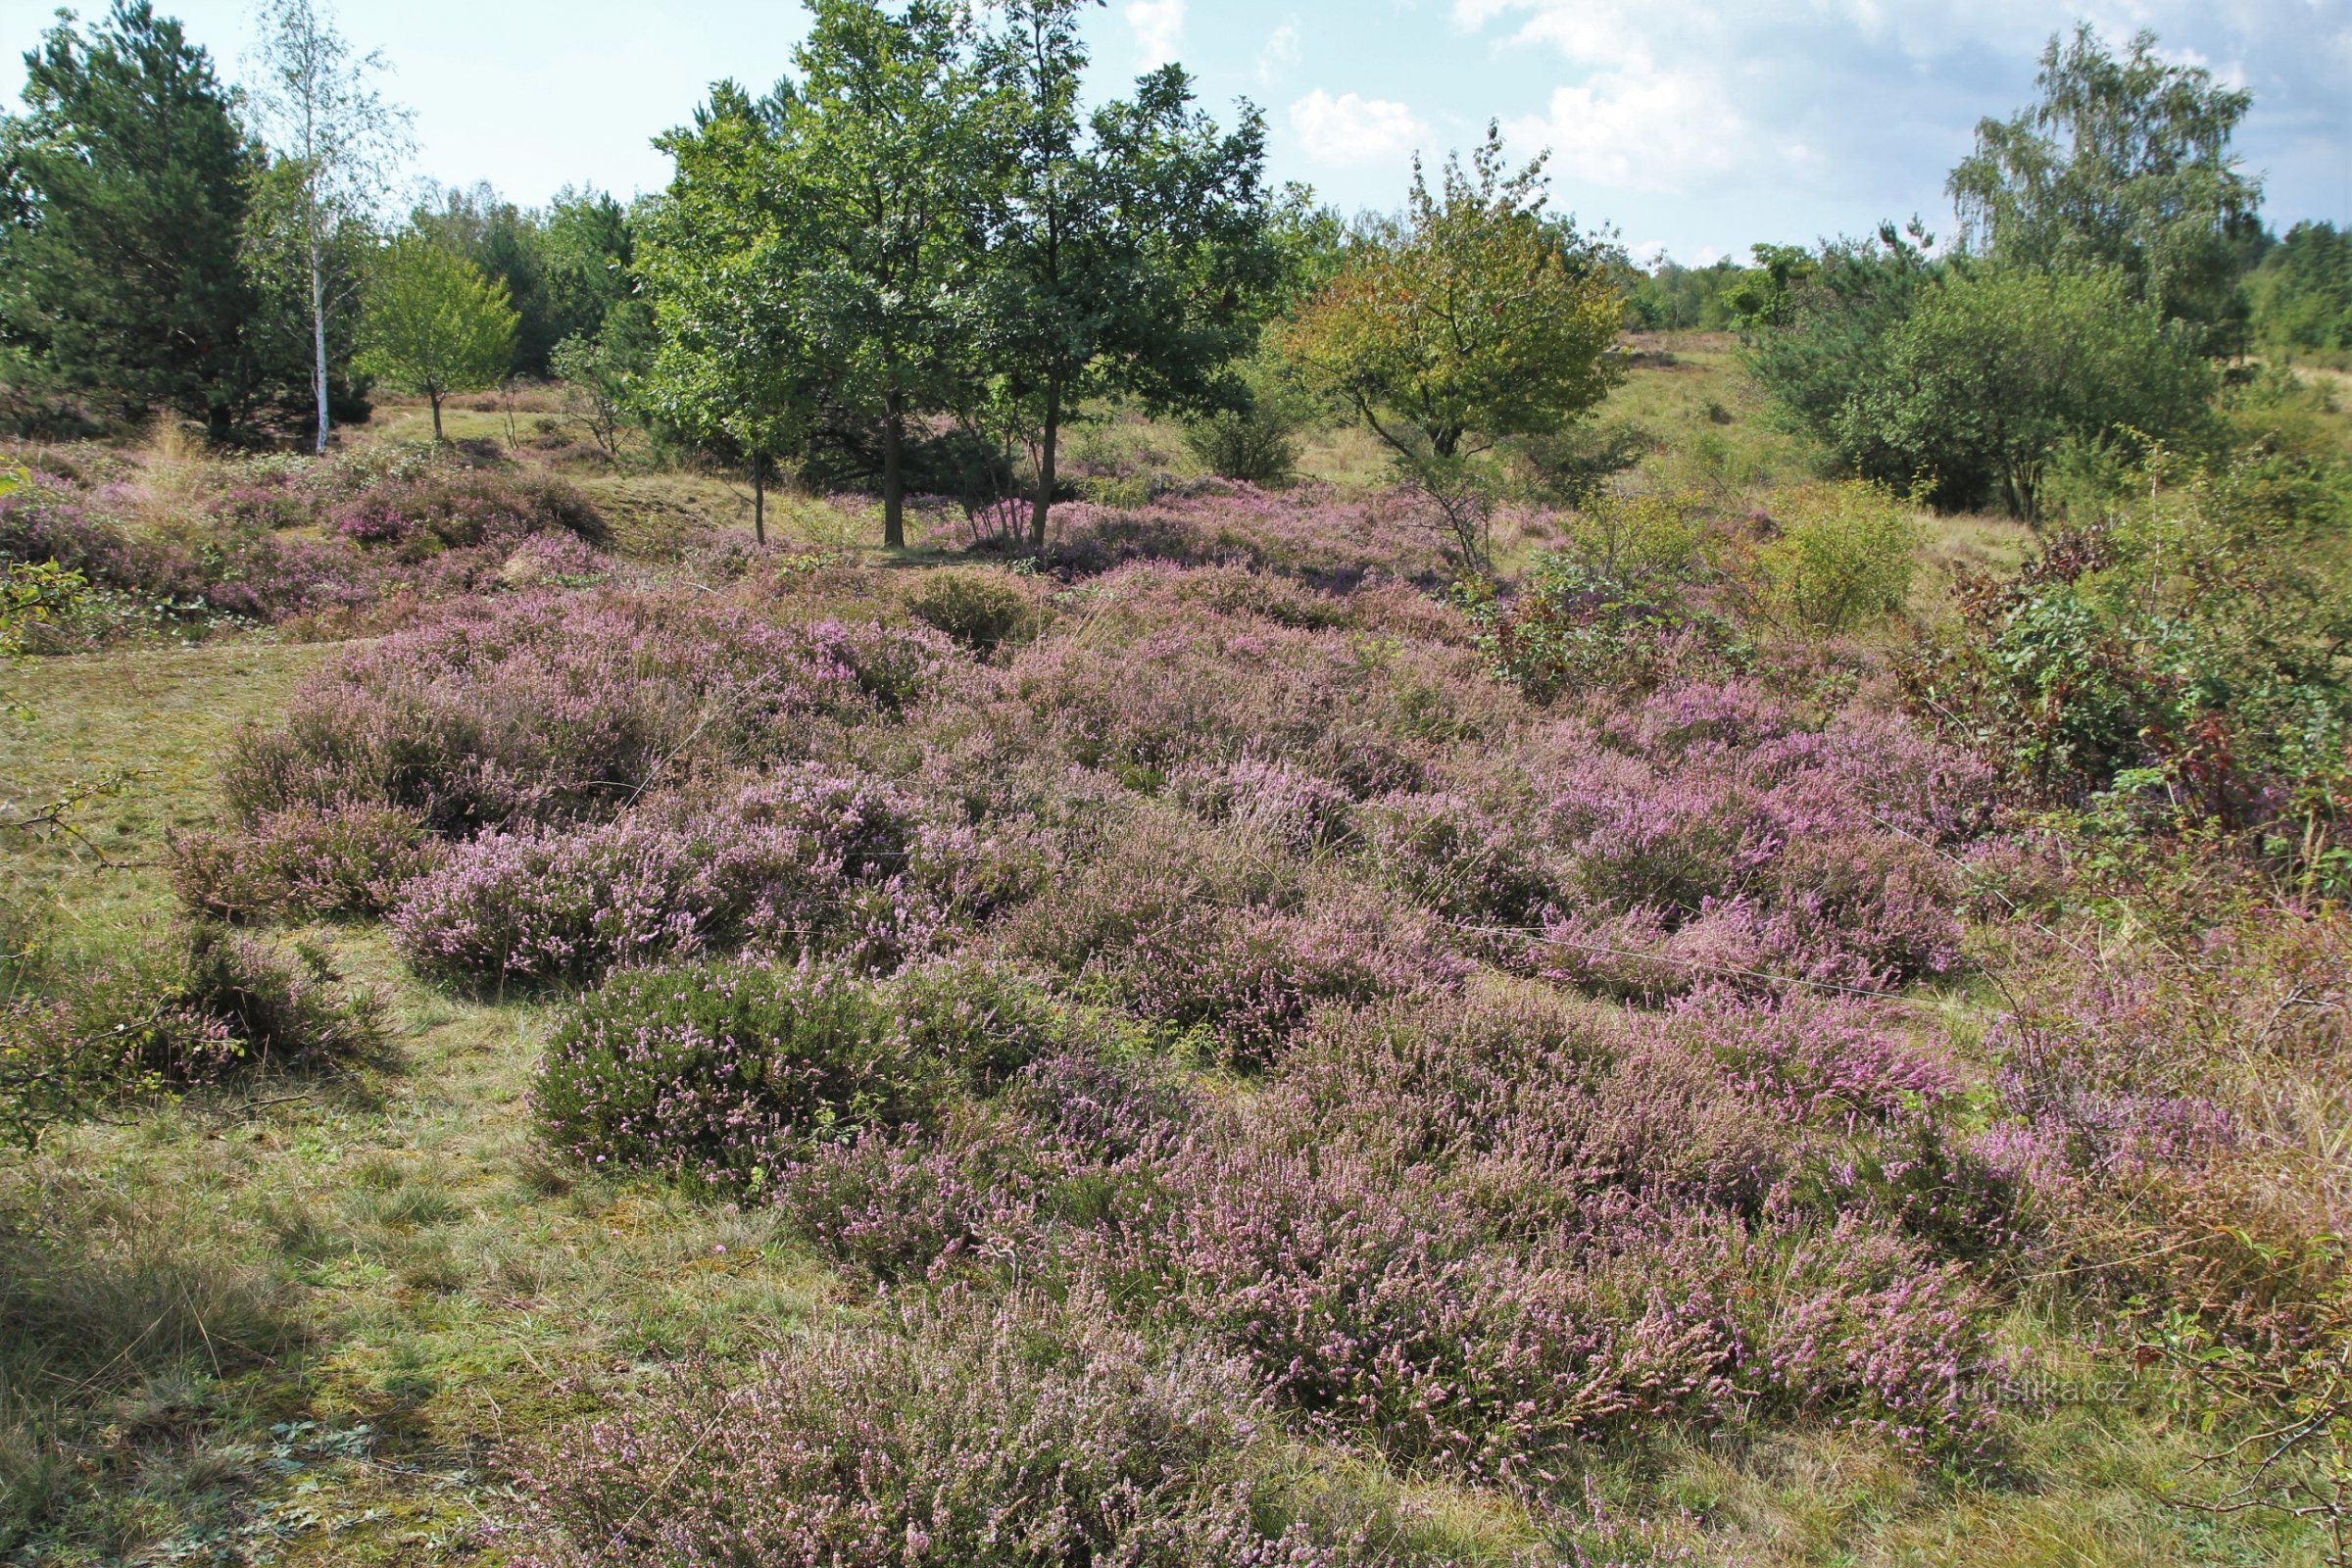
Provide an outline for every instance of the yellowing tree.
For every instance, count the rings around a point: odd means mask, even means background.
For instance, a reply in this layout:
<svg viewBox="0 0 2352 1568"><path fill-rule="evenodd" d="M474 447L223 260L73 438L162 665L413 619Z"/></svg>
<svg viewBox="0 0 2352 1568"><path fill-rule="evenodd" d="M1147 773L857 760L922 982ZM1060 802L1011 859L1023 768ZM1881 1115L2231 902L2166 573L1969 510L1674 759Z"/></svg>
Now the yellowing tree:
<svg viewBox="0 0 2352 1568"><path fill-rule="evenodd" d="M1339 273L1282 333L1283 350L1320 388L1345 400L1389 448L1404 479L1438 506L1462 564L1476 571L1490 568L1485 529L1493 493L1471 462L1504 436L1555 432L1595 407L1623 377L1623 364L1612 351L1624 307L1604 269L1606 251L1546 212L1543 157L1514 172L1506 169L1498 130L1494 125L1466 168L1450 157L1434 191L1418 163L1403 219L1357 244Z"/></svg>
<svg viewBox="0 0 2352 1568"><path fill-rule="evenodd" d="M503 283L488 280L473 264L421 236L412 234L396 239L379 260L363 323L359 368L397 388L431 400L435 442L442 439L441 404L448 395L493 387L511 370L518 321Z"/></svg>

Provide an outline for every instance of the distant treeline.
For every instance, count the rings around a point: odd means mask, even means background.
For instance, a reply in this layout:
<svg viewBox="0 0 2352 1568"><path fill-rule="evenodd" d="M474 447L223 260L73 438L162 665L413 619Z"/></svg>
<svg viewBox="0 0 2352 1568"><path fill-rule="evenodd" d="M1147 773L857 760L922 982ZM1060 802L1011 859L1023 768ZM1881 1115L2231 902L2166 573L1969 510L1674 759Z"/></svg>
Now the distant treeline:
<svg viewBox="0 0 2352 1568"><path fill-rule="evenodd" d="M816 0L791 75L762 93L726 80L659 143L676 165L667 188L627 205L588 188L525 209L486 186L434 190L400 214L382 196L405 154L405 112L384 104L316 0L265 0L265 70L239 90L147 0L120 0L86 31L65 15L27 57L24 113L0 121L0 421L30 432L118 428L162 412L201 423L220 441L326 440L331 421L362 418L372 382L444 401L520 375L563 380L603 456L698 457L883 494L888 542L902 541L904 497L926 491L1028 511L1023 531L1042 542L1063 427L1121 401L1187 420L1206 460L1229 477L1278 481L1302 423L1355 419L1372 431L1476 562L1507 444L1550 442L1584 421L1619 377L1621 328L1736 330L1777 414L1846 470L1937 503L2036 514L2053 464L2076 470L2206 440L2222 368L2249 354L2341 356L2352 346L2352 236L2313 221L2274 236L2230 144L2252 100L2137 37L2118 54L2086 27L2049 43L2034 105L1979 126L1975 149L1948 178L1960 229L1940 246L1918 223L1811 247L1757 245L1749 265L1639 267L1612 239L1548 209L1542 158L1515 169L1497 139L1415 176L1404 212L1346 219L1301 188L1267 183L1261 117L1247 103L1220 128L1178 65L1147 72L1120 100L1083 103L1085 0L1017 0L980 12L939 0ZM1558 500L1619 461L1576 459Z"/></svg>

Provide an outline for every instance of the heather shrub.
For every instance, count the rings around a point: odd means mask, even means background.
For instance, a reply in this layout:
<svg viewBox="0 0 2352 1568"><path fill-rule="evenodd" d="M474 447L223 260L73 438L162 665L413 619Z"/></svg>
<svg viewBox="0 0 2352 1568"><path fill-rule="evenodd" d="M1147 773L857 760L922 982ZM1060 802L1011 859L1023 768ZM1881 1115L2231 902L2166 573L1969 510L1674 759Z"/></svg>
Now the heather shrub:
<svg viewBox="0 0 2352 1568"><path fill-rule="evenodd" d="M1156 810L1136 813L1128 830L1098 858L1009 916L1003 931L1009 950L1093 984L1140 1016L1209 1032L1228 1060L1245 1066L1264 1059L1321 1003L1358 1001L1447 986L1467 969L1425 914L1377 899L1338 878L1307 879L1294 862L1260 853L1248 837L1212 833Z"/></svg>
<svg viewBox="0 0 2352 1568"><path fill-rule="evenodd" d="M943 957L904 971L889 983L886 994L911 1048L953 1069L975 1094L994 1093L1041 1057L1054 1054L1076 1038L1079 1025L1038 978L1000 964Z"/></svg>
<svg viewBox="0 0 2352 1568"><path fill-rule="evenodd" d="M383 1038L381 998L368 988L347 986L323 950L308 944L286 946L197 920L158 940L85 965L60 990L78 1069L104 1074L117 1087L210 1084L261 1067L301 1068L345 1064L378 1048Z"/></svg>
<svg viewBox="0 0 2352 1568"><path fill-rule="evenodd" d="M1082 1159L1039 1137L1034 1127L993 1106L966 1102L951 1105L937 1129L909 1135L870 1133L851 1143L827 1145L783 1170L774 1200L796 1229L832 1262L886 1287L907 1280L942 1282L957 1272L997 1266L1011 1275L1025 1265L1032 1280L1054 1264L1052 1252L1040 1247L1062 1191L1094 1174Z"/></svg>
<svg viewBox="0 0 2352 1568"><path fill-rule="evenodd" d="M1004 1082L991 1102L955 1101L935 1126L901 1134L871 1133L851 1144L828 1145L779 1177L775 1200L799 1230L835 1262L885 1284L914 1277L937 1281L958 1271L990 1269L1016 1282L1064 1279L1086 1249L1067 1247L1070 1236L1089 1227L1115 1223L1155 1182L1155 1165L1191 1119L1199 1102L1143 1057L1110 1055L1079 1047L1038 1057Z"/></svg>
<svg viewBox="0 0 2352 1568"><path fill-rule="evenodd" d="M191 834L172 842L172 877L180 905L192 913L230 921L383 914L395 906L405 883L437 865L441 849L413 810L367 804L319 806L305 804L265 814L244 832Z"/></svg>
<svg viewBox="0 0 2352 1568"><path fill-rule="evenodd" d="M1506 820L1458 794L1398 791L1367 801L1356 815L1365 858L1382 880L1415 902L1450 919L1520 927L1542 917L1558 893L1540 842L1526 824Z"/></svg>
<svg viewBox="0 0 2352 1568"><path fill-rule="evenodd" d="M1016 654L1008 671L1008 694L1026 708L1067 756L1089 767L1101 767L1140 790L1156 794L1173 770L1250 758L1274 759L1323 777L1358 796L1417 784L1440 737L1412 724L1400 702L1399 685L1364 678L1381 667L1381 653L1333 632L1305 632L1257 619L1194 613L1138 619L1134 641L1112 648L1103 637L1051 637Z"/></svg>
<svg viewBox="0 0 2352 1568"><path fill-rule="evenodd" d="M1152 1207L1127 1216L1104 1245L1127 1291L1163 1292L1166 1305L1246 1355L1271 1393L1312 1429L1371 1439L1393 1455L1479 1478L1541 1485L1594 1440L1628 1439L1669 1420L1734 1425L1756 1411L1867 1424L1926 1459L1981 1460L1988 1428L1989 1304L1962 1268L1936 1263L1922 1245L1855 1217L1825 1226L1770 1217L1759 1223L1705 1209L1626 1207L1568 1247L1492 1245L1473 1207L1415 1169L1367 1160L1341 1147L1291 1152L1247 1140L1195 1141L1168 1162Z"/></svg>
<svg viewBox="0 0 2352 1568"><path fill-rule="evenodd" d="M241 733L223 771L227 803L246 822L289 806L366 802L416 810L436 833L455 837L493 827L608 813L659 784L676 782L713 764L806 755L820 720L865 717L908 703L952 657L936 634L823 622L808 627L774 626L731 606L658 594L538 592L450 605L429 622L387 638L310 678L293 696L284 727Z"/></svg>
<svg viewBox="0 0 2352 1568"><path fill-rule="evenodd" d="M1999 1063L1994 1084L2012 1122L1985 1135L1984 1154L2024 1184L2038 1234L2096 1289L2118 1302L2138 1298L2154 1316L2178 1310L2222 1341L2264 1355L2311 1343L2328 1328L2343 1265L2338 1238L2352 1233L2352 1183L2338 1130L2352 1087L2352 947L2340 915L2258 908L2174 939L2057 944L2014 985L2018 1005L1999 1021L1986 1043Z"/></svg>
<svg viewBox="0 0 2352 1568"><path fill-rule="evenodd" d="M1674 995L1712 975L1753 985L1781 975L1870 990L1949 967L1958 958L1957 881L1938 850L1974 823L1984 787L1981 769L1883 719L1846 712L1819 731L1802 725L1789 709L1738 682L1673 685L1613 715L1597 732L1567 723L1544 738L1541 782L1551 795L1547 832L1575 898L1546 928L1547 959L1560 977L1626 995Z"/></svg>
<svg viewBox="0 0 2352 1568"><path fill-rule="evenodd" d="M1279 1067L1261 1133L1303 1151L1343 1135L1382 1158L1433 1173L1497 1232L1528 1236L1590 1231L1594 1215L1633 1198L1656 1201L1701 1201L1752 1211L1785 1164L1784 1141L1709 1070L1707 1060L1649 1029L1630 1029L1604 1011L1534 988L1513 988L1323 1014Z"/></svg>
<svg viewBox="0 0 2352 1568"><path fill-rule="evenodd" d="M612 821L488 833L446 850L436 866L406 884L391 919L402 952L423 974L544 982L590 979L615 966L749 946L786 956L835 951L874 963L924 944L941 915L914 867L923 836L912 802L885 785L806 763L699 807L669 802L645 805Z"/></svg>
<svg viewBox="0 0 2352 1568"><path fill-rule="evenodd" d="M604 543L608 530L592 504L570 483L547 473L445 466L412 476L387 478L333 508L327 525L340 535L413 561L442 550L491 545L512 546L529 535L564 531L592 543Z"/></svg>
<svg viewBox="0 0 2352 1568"><path fill-rule="evenodd" d="M984 656L1006 644L1032 639L1043 621L1040 607L1012 581L976 571L945 570L925 573L920 586L907 600L907 610L916 619Z"/></svg>
<svg viewBox="0 0 2352 1568"><path fill-rule="evenodd" d="M1246 758L1225 764L1181 768L1168 779L1171 796L1210 822L1232 825L1270 840L1292 854L1305 856L1346 842L1351 835L1351 802L1344 788L1290 765Z"/></svg>
<svg viewBox="0 0 2352 1568"><path fill-rule="evenodd" d="M525 1560L555 1568L663 1561L923 1567L1145 1562L1169 1568L1309 1568L1354 1560L1347 1547L1282 1516L1280 1446L1244 1370L1222 1357L1152 1341L1117 1323L1099 1294L1081 1291L1064 1304L1019 1293L988 1306L959 1298L939 1308L910 1308L881 1327L833 1329L762 1359L747 1379L723 1379L713 1367L687 1366L648 1393L519 1459L546 1544Z"/></svg>
<svg viewBox="0 0 2352 1568"><path fill-rule="evenodd" d="M838 970L710 963L679 968L623 970L569 1006L552 1037L532 1094L532 1108L543 1137L556 1152L589 1165L643 1168L740 1190L763 1190L787 1164L870 1129L888 1129L931 1117L948 1079L938 1063L916 1052L878 994Z"/></svg>
<svg viewBox="0 0 2352 1568"><path fill-rule="evenodd" d="M1936 1109L1958 1093L1962 1081L1947 1049L1920 1026L1902 1027L1858 1001L1794 992L1762 1001L1743 1000L1727 988L1708 988L1681 1001L1668 1016L1672 1032L1711 1057L1725 1084L1750 1102L1792 1124L1846 1126L1865 1121L1883 1123Z"/></svg>
<svg viewBox="0 0 2352 1568"><path fill-rule="evenodd" d="M1083 501L1055 511L1056 537L1049 542L1047 564L1061 576L1090 578L1131 562L1156 561L1184 566L1229 565L1291 577L1317 587L1348 590L1378 576L1433 585L1445 581L1444 563L1429 531L1392 498L1347 499L1324 485L1298 485L1279 493L1222 479L1201 481L1152 497L1139 505L1112 507Z"/></svg>

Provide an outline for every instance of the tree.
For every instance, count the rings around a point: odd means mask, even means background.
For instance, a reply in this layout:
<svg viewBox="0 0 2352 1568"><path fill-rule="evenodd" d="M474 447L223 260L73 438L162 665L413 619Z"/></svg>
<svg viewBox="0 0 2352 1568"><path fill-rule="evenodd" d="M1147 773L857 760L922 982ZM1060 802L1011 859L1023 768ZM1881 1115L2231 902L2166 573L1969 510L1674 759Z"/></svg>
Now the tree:
<svg viewBox="0 0 2352 1568"><path fill-rule="evenodd" d="M1945 506L1997 502L2015 516L2037 516L2041 481L2052 455L2066 445L2121 444L2136 448L2195 431L2207 416L2215 379L2188 340L2167 327L2153 302L2134 302L2121 272L2064 273L1994 265L1945 270L1928 283L1853 380L1824 432L1866 477L1923 489Z"/></svg>
<svg viewBox="0 0 2352 1568"><path fill-rule="evenodd" d="M2209 353L2240 348L2246 313L2236 250L2256 225L2261 184L2245 176L2229 144L2252 102L2249 93L2220 86L2204 68L2168 65L2156 56L2157 37L2143 30L2118 60L2085 23L2065 42L2053 35L2041 58L2039 102L2007 121L1982 121L1973 153L1948 179L1971 248L2006 264L2072 270L2115 270L2125 280L2127 299L2155 303L2165 318L2193 324Z"/></svg>
<svg viewBox="0 0 2352 1568"><path fill-rule="evenodd" d="M764 544L764 484L771 464L801 441L822 391L811 353L788 327L793 318L785 286L801 245L803 213L769 176L777 165L793 94L788 84L758 100L734 82L720 82L690 127L675 128L657 141L677 166L668 189L645 208L635 251L635 272L652 315L656 344L641 384L642 406L667 434L746 463L755 486L755 535Z"/></svg>
<svg viewBox="0 0 2352 1568"><path fill-rule="evenodd" d="M408 111L385 103L369 81L385 65L379 53L356 56L335 26L333 12L316 0L260 0L260 79L251 98L261 126L278 152L308 287L312 334L316 451L325 452L331 427L329 316L347 300L353 274L335 264L357 229L363 234L391 173L409 153Z"/></svg>
<svg viewBox="0 0 2352 1568"><path fill-rule="evenodd" d="M1055 484L1059 432L1089 398L1126 394L1158 412L1202 412L1234 405L1246 394L1228 368L1256 335L1253 303L1279 275L1281 256L1269 239L1261 118L1245 105L1240 125L1226 135L1195 108L1188 75L1173 64L1139 78L1132 98L1081 117L1078 79L1088 60L1076 24L1084 0L1010 0L1000 31L986 42L982 61L994 90L997 208L992 218L984 339L1000 396L1029 432L1036 469L1030 540L1042 552Z"/></svg>
<svg viewBox="0 0 2352 1568"><path fill-rule="evenodd" d="M604 332L608 317L629 298L634 232L629 211L607 192L566 187L559 191L542 217L539 226L540 267L551 323L557 330L557 342L571 336L597 337Z"/></svg>
<svg viewBox="0 0 2352 1568"><path fill-rule="evenodd" d="M156 16L146 0L118 0L86 40L62 19L25 57L24 113L0 128L0 339L37 381L54 391L89 398L120 417L162 407L203 421L224 436L246 414L256 374L244 334L256 301L239 257L255 158L230 116L230 102L205 51L187 42L178 24Z"/></svg>
<svg viewBox="0 0 2352 1568"><path fill-rule="evenodd" d="M373 278L363 322L361 366L396 388L427 397L431 401L435 442L443 439L441 405L449 394L494 387L510 370L514 354L516 319L503 285L486 279L475 266L423 237L412 234L397 238L384 252Z"/></svg>
<svg viewBox="0 0 2352 1568"><path fill-rule="evenodd" d="M878 423L886 546L904 548L904 465L910 419L954 403L956 382L970 375L974 282L982 256L985 171L978 75L965 57L966 30L960 7L934 0L912 0L895 17L874 0L811 0L812 29L795 57L803 74L780 145L783 182L801 208L806 240L787 289L833 402L869 412Z"/></svg>
<svg viewBox="0 0 2352 1568"><path fill-rule="evenodd" d="M1555 433L1595 407L1625 373L1613 348L1624 307L1607 274L1608 253L1544 213L1544 158L1508 171L1497 127L1492 127L1467 169L1450 157L1434 191L1417 161L1406 214L1351 256L1341 273L1284 333L1284 350L1319 385L1344 400L1388 448L1404 476L1440 508L1462 565L1484 571L1488 491L1470 462L1500 437Z"/></svg>
<svg viewBox="0 0 2352 1568"><path fill-rule="evenodd" d="M2251 278L2254 335L2265 348L2282 351L2339 351L2352 348L2352 232L2340 231L2330 222L2297 222L2280 242L2269 250Z"/></svg>

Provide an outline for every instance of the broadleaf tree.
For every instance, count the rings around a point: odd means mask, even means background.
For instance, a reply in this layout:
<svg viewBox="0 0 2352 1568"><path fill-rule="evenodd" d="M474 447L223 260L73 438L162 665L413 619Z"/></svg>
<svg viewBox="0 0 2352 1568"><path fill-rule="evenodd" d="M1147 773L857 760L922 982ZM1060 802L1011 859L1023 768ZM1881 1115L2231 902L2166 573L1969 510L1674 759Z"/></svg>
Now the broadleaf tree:
<svg viewBox="0 0 2352 1568"><path fill-rule="evenodd" d="M1161 412L1205 412L1238 404L1248 395L1231 367L1255 338L1257 302L1277 282L1283 259L1269 232L1271 199L1262 179L1264 136L1260 115L1247 104L1230 133L1195 108L1190 78L1173 64L1140 77L1130 98L1082 115L1079 82L1088 59L1077 25L1085 0L1011 0L983 52L995 120L988 133L997 155L983 339L1001 397L1029 434L1035 468L1030 543L1043 551L1056 480L1059 433L1095 398L1126 395Z"/></svg>
<svg viewBox="0 0 2352 1568"><path fill-rule="evenodd" d="M2038 102L2006 121L1983 120L1974 150L1948 180L1971 248L2003 263L2065 270L2117 270L2131 298L2155 304L2167 318L2191 324L2210 353L2241 348L2247 308L2239 277L2238 249L2257 230L2260 181L2245 174L2230 144L2252 102L2250 93L2222 85L2202 67L2167 63L2158 53L2155 33L2139 32L2118 58L2085 23L2069 39L2051 38L2040 60Z"/></svg>
<svg viewBox="0 0 2352 1568"><path fill-rule="evenodd" d="M393 240L375 266L363 319L360 366L395 388L426 397L431 405L435 441L443 440L442 404L449 395L494 387L510 372L515 349L516 318L503 284L485 278L478 268L423 236L409 233Z"/></svg>
<svg viewBox="0 0 2352 1568"><path fill-rule="evenodd" d="M895 13L876 0L811 0L811 31L795 56L801 76L780 145L780 182L800 207L805 238L787 285L794 313L831 402L876 423L886 547L904 547L905 457L913 420L956 403L956 387L971 374L975 283L982 260L985 179L981 81L970 58L964 8L939 0L910 0Z"/></svg>
<svg viewBox="0 0 2352 1568"><path fill-rule="evenodd" d="M1342 400L1388 448L1401 475L1438 508L1458 565L1477 573L1491 569L1486 535L1491 494L1474 462L1500 437L1555 433L1593 409L1624 376L1623 359L1612 351L1625 307L1609 275L1609 249L1547 213L1543 157L1514 170L1506 164L1499 131L1493 125L1467 165L1449 157L1434 188L1418 162L1403 218L1358 240L1342 270L1286 328L1282 349L1322 389Z"/></svg>
<svg viewBox="0 0 2352 1568"><path fill-rule="evenodd" d="M733 82L719 82L690 126L673 129L657 142L676 163L670 186L643 209L632 267L652 318L656 347L637 386L642 409L666 436L743 461L753 477L755 534L764 544L765 483L774 463L803 440L822 390L814 356L796 329L788 286L805 242L803 210L772 177L781 158L793 94L786 84L758 99Z"/></svg>

